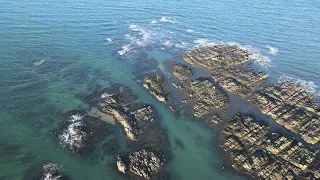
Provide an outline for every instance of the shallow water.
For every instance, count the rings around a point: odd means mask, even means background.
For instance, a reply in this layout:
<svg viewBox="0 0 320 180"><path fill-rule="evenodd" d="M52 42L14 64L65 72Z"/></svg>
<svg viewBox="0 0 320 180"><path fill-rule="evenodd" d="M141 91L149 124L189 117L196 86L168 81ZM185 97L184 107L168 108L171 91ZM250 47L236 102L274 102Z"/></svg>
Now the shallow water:
<svg viewBox="0 0 320 180"><path fill-rule="evenodd" d="M147 57L156 59L159 68L165 72L165 66L161 63L168 58L179 62L179 57L187 51L200 43L233 42L246 46L250 46L261 55L271 60L272 67L265 69L274 81L282 74L320 84L319 42L320 32L319 12L320 4L316 1L269 1L241 2L229 0L225 1L165 1L167 2L141 0L133 2L123 1L93 1L73 0L69 1L53 0L42 2L31 0L26 2L3 0L0 7L0 98L0 145L0 179L29 179L39 172L43 163L48 161L62 165L73 179L118 179L122 176L113 168L114 158L101 152L101 145L110 138L117 138L123 149L126 149L125 136L119 127L112 127L115 133L98 144L88 156L81 157L59 147L55 133L63 121L63 114L71 110L87 108L87 104L81 101L78 94L89 94L98 89L106 88L115 83L123 84L131 88L140 101L154 105L161 116L160 121L168 135L168 143L173 156L164 169L175 179L236 179L241 178L230 170L223 170L225 160L218 150L217 131L205 128L203 124L184 116L176 116L167 108L152 97L136 82L137 64ZM120 57L118 50L125 53Z"/></svg>

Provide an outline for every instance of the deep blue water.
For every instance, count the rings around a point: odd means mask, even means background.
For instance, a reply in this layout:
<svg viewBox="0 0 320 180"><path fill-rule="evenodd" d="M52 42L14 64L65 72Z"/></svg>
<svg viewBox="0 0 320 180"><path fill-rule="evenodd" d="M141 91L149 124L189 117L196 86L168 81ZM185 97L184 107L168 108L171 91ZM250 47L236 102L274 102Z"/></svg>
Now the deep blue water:
<svg viewBox="0 0 320 180"><path fill-rule="evenodd" d="M62 114L70 110L84 108L88 106L77 98L77 94L93 92L97 86L106 87L115 82L127 85L138 95L141 101L153 104L161 115L161 122L168 132L168 141L173 143L177 138L184 143L185 149L172 147L173 158L164 169L175 179L236 179L240 177L230 170L222 170L225 160L215 147L214 132L207 129L201 124L186 117L176 117L163 105L159 103L136 84L137 64L147 56L155 58L158 62L158 67L164 71L162 61L166 59L176 60L188 50L202 43L238 43L255 51L258 59L271 64L266 70L274 80L284 75L314 83L315 91L320 83L320 30L320 3L315 0L306 1L298 0L288 1L278 0L237 1L233 0L159 1L128 1L94 0L90 1L78 0L50 0L42 2L34 0L23 1L13 0L1 0L0 5L0 161L0 179L27 179L39 171L38 166L45 162L52 162L62 165L73 179L120 179L120 175L112 166L114 158L100 153L99 146L87 157L79 157L68 151L62 149L54 136L62 120ZM114 135L125 145L124 140Z"/></svg>

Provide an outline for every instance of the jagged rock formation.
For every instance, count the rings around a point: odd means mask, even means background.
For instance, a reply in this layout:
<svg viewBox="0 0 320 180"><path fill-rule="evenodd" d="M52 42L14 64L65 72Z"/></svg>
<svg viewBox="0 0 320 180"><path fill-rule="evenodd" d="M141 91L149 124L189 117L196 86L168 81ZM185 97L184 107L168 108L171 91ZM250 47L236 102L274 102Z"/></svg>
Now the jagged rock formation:
<svg viewBox="0 0 320 180"><path fill-rule="evenodd" d="M320 141L320 109L319 102L313 101L314 96L312 96L310 91L301 86L296 85L292 82L284 81L279 81L276 85L272 85L254 93L252 100L253 104L259 108L262 113L269 115L278 123L282 125L291 131L301 136L307 143L315 144Z"/></svg>
<svg viewBox="0 0 320 180"><path fill-rule="evenodd" d="M222 146L231 158L232 163L232 167L241 172L245 172L262 179L316 179L320 178L319 157L317 157L318 151L306 146L292 138L286 137L276 133L271 133L268 126L263 125L249 116L239 114L228 121L224 130L225 138L223 141Z"/></svg>
<svg viewBox="0 0 320 180"><path fill-rule="evenodd" d="M123 173L126 173L128 168L130 174L137 176L144 179L155 179L156 176L160 171L166 160L164 156L160 153L156 153L145 149L141 149L141 150L134 151L127 155L129 160L127 164L126 165L118 155L117 160L118 158L117 162L118 170Z"/></svg>

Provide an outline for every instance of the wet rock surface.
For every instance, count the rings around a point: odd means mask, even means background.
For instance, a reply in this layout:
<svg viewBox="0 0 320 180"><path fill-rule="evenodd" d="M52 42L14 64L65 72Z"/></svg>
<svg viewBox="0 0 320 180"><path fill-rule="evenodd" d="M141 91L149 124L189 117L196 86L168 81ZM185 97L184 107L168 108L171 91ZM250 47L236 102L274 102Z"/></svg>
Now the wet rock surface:
<svg viewBox="0 0 320 180"><path fill-rule="evenodd" d="M319 164L318 150L315 150L310 147L299 142L293 138L284 136L278 133L271 132L269 127L258 122L253 117L239 114L227 122L224 132L225 137L221 145L225 150L232 162L232 167L241 172L245 172L262 179L316 179L320 178L320 172L319 165L316 169L314 166Z"/></svg>

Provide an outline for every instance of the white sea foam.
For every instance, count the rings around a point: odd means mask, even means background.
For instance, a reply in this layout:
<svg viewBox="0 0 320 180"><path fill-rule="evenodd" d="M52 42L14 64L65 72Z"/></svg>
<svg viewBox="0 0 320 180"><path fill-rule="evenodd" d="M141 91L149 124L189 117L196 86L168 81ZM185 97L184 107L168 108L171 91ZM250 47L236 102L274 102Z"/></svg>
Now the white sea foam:
<svg viewBox="0 0 320 180"><path fill-rule="evenodd" d="M247 46L243 46L237 43L232 42L227 44L232 45L233 45L237 46L242 49L247 51L249 54L249 60L255 62L264 67L271 67L271 59L270 61L269 57L262 55L260 51L259 50L254 48L251 46L245 45Z"/></svg>
<svg viewBox="0 0 320 180"><path fill-rule="evenodd" d="M83 124L82 119L83 118L81 115L77 114L70 116L69 121L71 122L66 129L64 129L60 135L58 137L60 141L61 146L65 148L68 148L74 151L74 150L82 148L84 146L83 142L87 135L86 133L82 131Z"/></svg>
<svg viewBox="0 0 320 180"><path fill-rule="evenodd" d="M181 49L186 49L187 47L187 43L183 42L175 44L175 47Z"/></svg>
<svg viewBox="0 0 320 180"><path fill-rule="evenodd" d="M134 24L130 24L129 26L129 30L130 29L134 31L139 31L138 25Z"/></svg>
<svg viewBox="0 0 320 180"><path fill-rule="evenodd" d="M187 29L186 31L189 33L193 33L195 31L192 29Z"/></svg>
<svg viewBox="0 0 320 180"><path fill-rule="evenodd" d="M275 55L279 52L279 49L274 47L268 46L265 47L268 49L268 50L270 54Z"/></svg>
<svg viewBox="0 0 320 180"><path fill-rule="evenodd" d="M63 167L60 167L56 164L50 163L48 163L43 166L43 174L41 178L41 180L59 180L62 176L64 172L64 171Z"/></svg>
<svg viewBox="0 0 320 180"><path fill-rule="evenodd" d="M197 45L195 46L202 46L207 45L205 44L209 41L206 39L198 39L193 42Z"/></svg>
<svg viewBox="0 0 320 180"><path fill-rule="evenodd" d="M45 62L45 59L43 59L34 63L33 62L33 66L38 66Z"/></svg>
<svg viewBox="0 0 320 180"><path fill-rule="evenodd" d="M101 96L102 99L113 96L114 94L103 93Z"/></svg>
<svg viewBox="0 0 320 180"><path fill-rule="evenodd" d="M167 48L171 47L173 45L171 40L168 40L163 43L162 44Z"/></svg>
<svg viewBox="0 0 320 180"><path fill-rule="evenodd" d="M300 86L304 88L306 90L311 92L312 93L316 93L317 86L316 86L314 82L310 81L307 81L291 77L284 75L282 75L278 80L279 83L291 82L298 86Z"/></svg>
<svg viewBox="0 0 320 180"><path fill-rule="evenodd" d="M156 24L157 22L158 21L154 20L149 23L151 24Z"/></svg>
<svg viewBox="0 0 320 180"><path fill-rule="evenodd" d="M161 22L172 23L176 23L176 19L174 18L172 18L164 16L162 17L161 17L159 21Z"/></svg>
<svg viewBox="0 0 320 180"><path fill-rule="evenodd" d="M118 51L118 53L121 57L122 56L127 53L134 49L130 44L123 46L121 50Z"/></svg>
<svg viewBox="0 0 320 180"><path fill-rule="evenodd" d="M205 39L201 38L203 39L198 39L193 42L196 44L195 48L197 48L203 46L211 46L219 44L219 43L211 41L209 41L206 39Z"/></svg>
<svg viewBox="0 0 320 180"><path fill-rule="evenodd" d="M105 40L108 42L112 42L113 41L112 38L106 38Z"/></svg>
<svg viewBox="0 0 320 180"><path fill-rule="evenodd" d="M74 114L76 115L71 115L69 120L70 122L74 122L82 120L83 116L82 116L79 114Z"/></svg>

